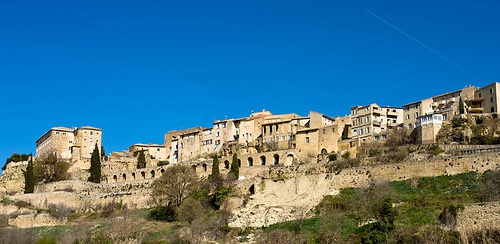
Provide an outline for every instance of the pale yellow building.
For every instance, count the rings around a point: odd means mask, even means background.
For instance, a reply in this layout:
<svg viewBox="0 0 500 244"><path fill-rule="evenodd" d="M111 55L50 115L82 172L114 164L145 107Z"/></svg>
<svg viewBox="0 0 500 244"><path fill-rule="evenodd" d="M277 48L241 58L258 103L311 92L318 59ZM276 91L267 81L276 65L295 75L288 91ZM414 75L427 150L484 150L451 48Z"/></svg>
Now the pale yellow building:
<svg viewBox="0 0 500 244"><path fill-rule="evenodd" d="M146 157L150 157L152 159L157 159L161 161L165 161L168 160L168 156L166 152L166 148L162 145L154 144L148 143L150 144L144 144L138 143L129 147L129 151L132 155L137 156L137 152L144 151Z"/></svg>
<svg viewBox="0 0 500 244"><path fill-rule="evenodd" d="M90 159L96 143L99 150L101 149L102 130L100 129L88 126L71 129L63 127L54 127L52 128L36 141L36 156L42 156L48 154L46 153L54 152L62 158L75 160L86 159Z"/></svg>
<svg viewBox="0 0 500 244"><path fill-rule="evenodd" d="M395 127L403 123L403 109L395 107L383 107L374 103L366 106L355 106L351 108L351 118L352 122L351 133L351 137L360 143L376 140L382 140L387 137L388 129Z"/></svg>

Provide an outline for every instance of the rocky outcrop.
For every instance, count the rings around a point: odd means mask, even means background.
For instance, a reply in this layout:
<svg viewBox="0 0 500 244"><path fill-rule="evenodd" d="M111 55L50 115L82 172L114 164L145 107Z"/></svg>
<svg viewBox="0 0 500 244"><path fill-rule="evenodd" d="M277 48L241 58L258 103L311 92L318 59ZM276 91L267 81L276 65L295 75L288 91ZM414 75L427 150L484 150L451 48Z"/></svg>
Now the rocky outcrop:
<svg viewBox="0 0 500 244"><path fill-rule="evenodd" d="M39 213L41 214L33 213L35 214L20 215L15 218L11 219L8 220L8 224L13 227L20 228L29 228L47 226L56 226L65 224L68 221L64 220L61 220L53 217L48 214L44 213Z"/></svg>

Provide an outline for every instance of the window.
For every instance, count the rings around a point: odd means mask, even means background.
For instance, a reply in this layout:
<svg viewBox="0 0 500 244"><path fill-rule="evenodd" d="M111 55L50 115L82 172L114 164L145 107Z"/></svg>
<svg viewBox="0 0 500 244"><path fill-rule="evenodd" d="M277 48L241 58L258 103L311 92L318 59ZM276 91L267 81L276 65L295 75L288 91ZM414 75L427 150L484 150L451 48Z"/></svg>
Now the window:
<svg viewBox="0 0 500 244"><path fill-rule="evenodd" d="M59 135L59 132L55 132L56 135Z"/></svg>
<svg viewBox="0 0 500 244"><path fill-rule="evenodd" d="M281 140L285 140L285 136L283 136L282 135Z"/></svg>
<svg viewBox="0 0 500 244"><path fill-rule="evenodd" d="M65 131L64 133L63 131L63 135L66 135Z"/></svg>
<svg viewBox="0 0 500 244"><path fill-rule="evenodd" d="M309 137L306 137L306 143L309 143Z"/></svg>
<svg viewBox="0 0 500 244"><path fill-rule="evenodd" d="M90 138L89 141L92 142L95 140L92 138Z"/></svg>
<svg viewBox="0 0 500 244"><path fill-rule="evenodd" d="M447 120L447 114L445 114L447 113L443 114L443 120Z"/></svg>
<svg viewBox="0 0 500 244"><path fill-rule="evenodd" d="M415 114L415 118L418 118L418 114L419 115L417 111Z"/></svg>
<svg viewBox="0 0 500 244"><path fill-rule="evenodd" d="M387 135L382 135L382 139L386 139L387 137Z"/></svg>
<svg viewBox="0 0 500 244"><path fill-rule="evenodd" d="M72 144L72 141L69 141L70 144Z"/></svg>
<svg viewBox="0 0 500 244"><path fill-rule="evenodd" d="M408 125L410 130L411 129L413 128L413 125L411 123Z"/></svg>
<svg viewBox="0 0 500 244"><path fill-rule="evenodd" d="M479 98L481 98L481 93L479 93Z"/></svg>
<svg viewBox="0 0 500 244"><path fill-rule="evenodd" d="M492 89L490 87L490 93L492 93Z"/></svg>
<svg viewBox="0 0 500 244"><path fill-rule="evenodd" d="M368 126L366 129L366 133L370 133L370 128Z"/></svg>
<svg viewBox="0 0 500 244"><path fill-rule="evenodd" d="M493 102L493 97L491 97L490 100L490 102Z"/></svg>
<svg viewBox="0 0 500 244"><path fill-rule="evenodd" d="M219 145L220 144L220 140L216 140L215 143L215 145Z"/></svg>
<svg viewBox="0 0 500 244"><path fill-rule="evenodd" d="M365 122L369 122L370 121L370 117L368 115L365 119Z"/></svg>
<svg viewBox="0 0 500 244"><path fill-rule="evenodd" d="M89 135L94 135L94 132L92 131L88 132L91 134Z"/></svg>
<svg viewBox="0 0 500 244"><path fill-rule="evenodd" d="M375 140L379 140L380 139L379 136L375 136Z"/></svg>
<svg viewBox="0 0 500 244"><path fill-rule="evenodd" d="M266 138L263 138L263 142L265 143L266 142Z"/></svg>
<svg viewBox="0 0 500 244"><path fill-rule="evenodd" d="M408 119L410 119L410 115L409 114L405 117Z"/></svg>
<svg viewBox="0 0 500 244"><path fill-rule="evenodd" d="M160 151L160 148L157 148L157 151Z"/></svg>
<svg viewBox="0 0 500 244"><path fill-rule="evenodd" d="M181 143L181 149L183 149L183 143Z"/></svg>
<svg viewBox="0 0 500 244"><path fill-rule="evenodd" d="M289 135L288 134L287 139L289 139L290 141L291 136Z"/></svg>
<svg viewBox="0 0 500 244"><path fill-rule="evenodd" d="M219 137L220 136L220 132L216 132L216 137Z"/></svg>

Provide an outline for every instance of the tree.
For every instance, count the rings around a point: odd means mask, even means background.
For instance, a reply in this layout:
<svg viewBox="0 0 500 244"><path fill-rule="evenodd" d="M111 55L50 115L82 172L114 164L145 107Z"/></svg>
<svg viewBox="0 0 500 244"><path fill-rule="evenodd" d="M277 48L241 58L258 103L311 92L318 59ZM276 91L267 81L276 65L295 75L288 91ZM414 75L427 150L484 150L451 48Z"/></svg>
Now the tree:
<svg viewBox="0 0 500 244"><path fill-rule="evenodd" d="M214 176L219 176L219 161L216 153L213 158L213 162L212 169L211 177Z"/></svg>
<svg viewBox="0 0 500 244"><path fill-rule="evenodd" d="M30 155L24 154L21 155L17 153L13 153L10 158L7 159L5 164L2 168L2 170L6 170L7 164L11 163L9 162L14 162L27 161L29 159Z"/></svg>
<svg viewBox="0 0 500 244"><path fill-rule="evenodd" d="M189 195L195 187L197 182L197 176L195 172L190 168L186 166L174 166L167 168L165 172L161 176L161 177L155 180L152 185L152 196L155 203L157 207L179 207L182 203L185 198Z"/></svg>
<svg viewBox="0 0 500 244"><path fill-rule="evenodd" d="M460 114L465 114L465 105L463 100L461 96L460 95L459 104L459 110Z"/></svg>
<svg viewBox="0 0 500 244"><path fill-rule="evenodd" d="M25 171L23 169L23 173L25 180L25 189L24 193L33 193L34 191L34 186L36 182L35 183L34 168L33 163L32 154L30 154L30 160Z"/></svg>
<svg viewBox="0 0 500 244"><path fill-rule="evenodd" d="M49 182L53 182L65 180L69 179L69 175L67 171L68 171L70 165L64 159L60 158L56 152L50 152L37 158L34 165L34 174L35 182L41 182L39 181Z"/></svg>
<svg viewBox="0 0 500 244"><path fill-rule="evenodd" d="M348 125L345 125L343 130L341 138L342 138L342 140L348 139L348 134L349 130Z"/></svg>
<svg viewBox="0 0 500 244"><path fill-rule="evenodd" d="M101 159L105 161L109 160L108 159L107 154L106 156L105 150L103 146L101 146Z"/></svg>
<svg viewBox="0 0 500 244"><path fill-rule="evenodd" d="M237 155L235 152L233 155L230 171L228 176L233 176L235 180L239 178L239 164L238 160Z"/></svg>
<svg viewBox="0 0 500 244"><path fill-rule="evenodd" d="M142 149L139 153L138 159L137 162L137 167L138 169L143 168L147 167L146 166L146 163L144 151Z"/></svg>
<svg viewBox="0 0 500 244"><path fill-rule="evenodd" d="M101 167L99 150L96 142L94 149L93 154L92 152L91 159L90 174L89 181L96 183L100 183L101 175Z"/></svg>

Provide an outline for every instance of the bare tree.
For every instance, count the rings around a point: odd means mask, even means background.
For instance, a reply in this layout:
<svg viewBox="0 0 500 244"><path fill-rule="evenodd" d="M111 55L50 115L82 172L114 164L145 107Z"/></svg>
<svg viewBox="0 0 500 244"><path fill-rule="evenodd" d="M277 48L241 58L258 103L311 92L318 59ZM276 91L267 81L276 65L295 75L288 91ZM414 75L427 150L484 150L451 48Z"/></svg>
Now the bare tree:
<svg viewBox="0 0 500 244"><path fill-rule="evenodd" d="M195 172L190 168L186 166L172 166L167 169L162 175L162 176L153 182L152 189L152 196L154 200L156 205L164 207L169 206L179 207L183 201L188 195L196 185L197 181L197 176Z"/></svg>

